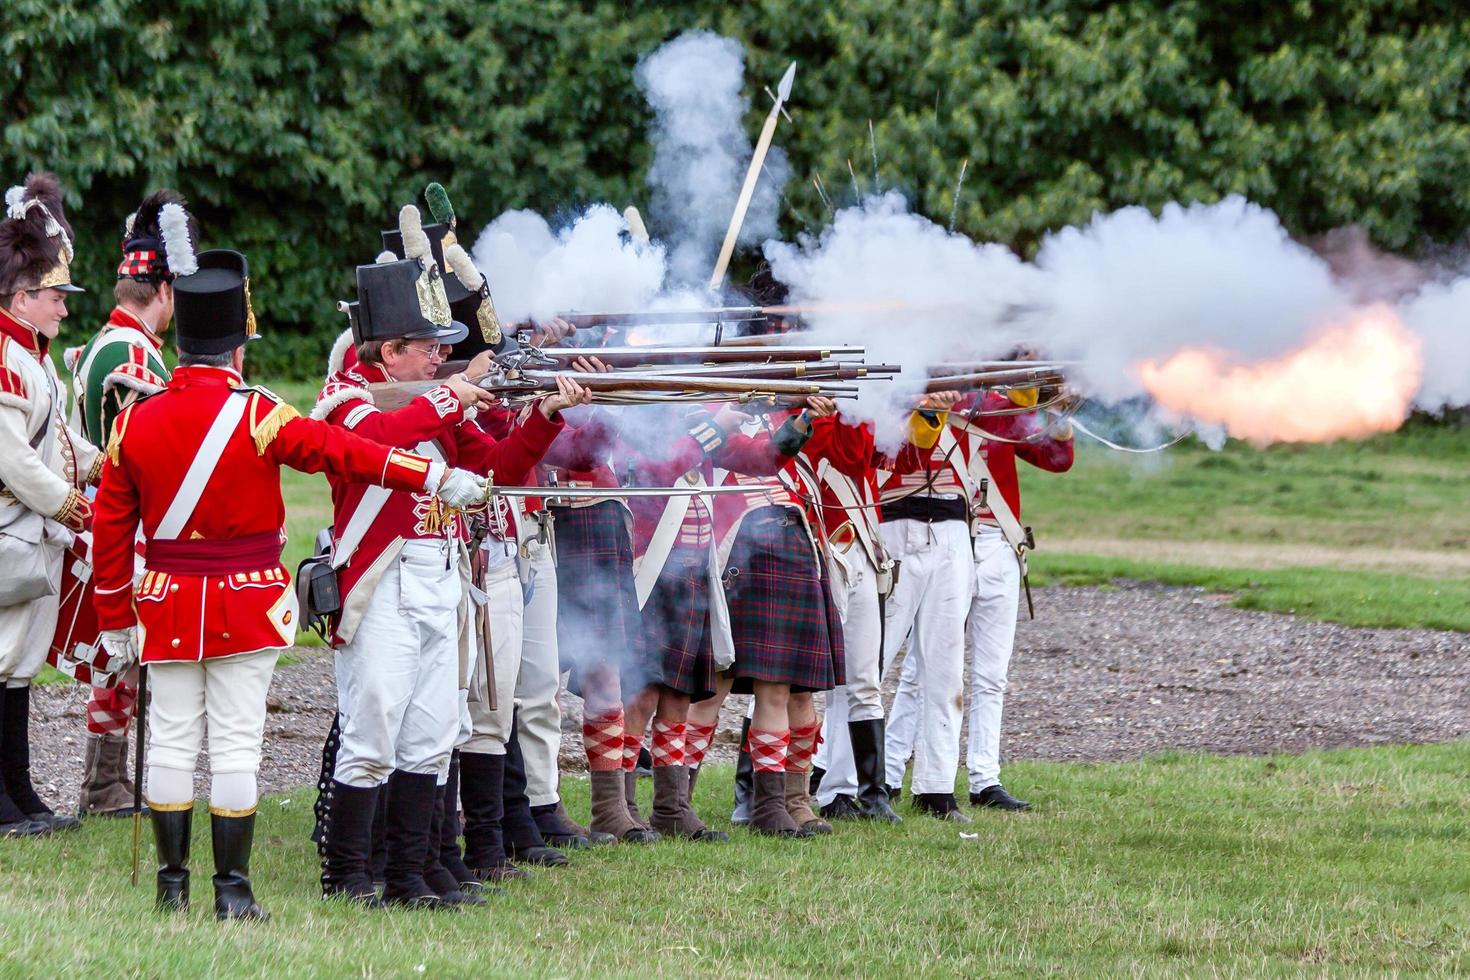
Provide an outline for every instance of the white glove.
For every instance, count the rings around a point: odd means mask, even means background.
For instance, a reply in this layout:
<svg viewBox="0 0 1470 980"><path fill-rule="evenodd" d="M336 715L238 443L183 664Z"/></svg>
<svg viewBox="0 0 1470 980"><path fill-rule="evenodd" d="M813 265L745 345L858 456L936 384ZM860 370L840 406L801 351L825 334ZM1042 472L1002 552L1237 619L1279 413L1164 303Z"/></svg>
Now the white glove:
<svg viewBox="0 0 1470 980"><path fill-rule="evenodd" d="M486 502L486 479L464 469L455 468L449 471L438 488L437 494L443 503L454 509L463 509L471 505Z"/></svg>
<svg viewBox="0 0 1470 980"><path fill-rule="evenodd" d="M119 673L139 660L139 654L135 627L118 630L103 630L100 635L100 642L111 659L108 664L108 672Z"/></svg>

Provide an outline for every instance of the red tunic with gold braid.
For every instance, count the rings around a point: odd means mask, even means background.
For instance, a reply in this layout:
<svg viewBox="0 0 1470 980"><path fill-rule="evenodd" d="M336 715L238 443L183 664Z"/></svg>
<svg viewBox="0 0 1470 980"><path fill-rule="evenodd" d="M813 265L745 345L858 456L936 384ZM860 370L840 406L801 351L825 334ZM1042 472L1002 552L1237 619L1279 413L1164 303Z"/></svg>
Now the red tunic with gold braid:
<svg viewBox="0 0 1470 980"><path fill-rule="evenodd" d="M229 369L189 366L177 369L164 392L135 403L118 417L110 442L94 519L94 564L99 622L103 630L139 625L142 662L195 661L291 645L296 630L296 599L280 557L284 536L285 509L280 490L281 466L410 491L424 489L431 475L430 460L358 437L336 426L299 417L294 409L257 388L242 396L232 394L243 382ZM230 397L249 398L243 416L230 436L193 510L175 539L154 541L155 532L174 499L211 426ZM140 521L145 535L147 572L134 589L134 536Z"/></svg>
<svg viewBox="0 0 1470 980"><path fill-rule="evenodd" d="M521 485L562 428L561 420L551 421L536 407L502 439L496 439L471 422L454 391L445 385L431 389L395 411L380 411L373 402L368 384L391 381L379 365L358 364L353 369L332 374L321 394L312 416L382 443L410 449L430 440L448 464L482 474L492 473L496 483ZM463 535L457 514L438 514L432 493L410 492L388 495L352 552L337 570L345 614L338 622L334 642L348 642L357 625L353 612L362 606L348 600L362 588L373 589L382 573L384 556L404 540ZM364 503L366 487L349 477L331 476L335 531L339 541Z"/></svg>

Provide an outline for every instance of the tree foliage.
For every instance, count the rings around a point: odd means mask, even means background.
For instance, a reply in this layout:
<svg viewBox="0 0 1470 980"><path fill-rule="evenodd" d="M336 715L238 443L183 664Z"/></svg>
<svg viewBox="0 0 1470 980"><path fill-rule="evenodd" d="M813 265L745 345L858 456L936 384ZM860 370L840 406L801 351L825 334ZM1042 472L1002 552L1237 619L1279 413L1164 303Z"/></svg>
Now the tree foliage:
<svg viewBox="0 0 1470 980"><path fill-rule="evenodd" d="M879 185L906 190L919 210L947 223L962 160L971 161L955 218L963 232L1028 251L1046 231L1121 205L1212 199L1237 191L1275 209L1297 234L1358 221L1381 246L1402 250L1461 238L1470 222L1470 124L1464 80L1470 72L1470 16L1451 0L1365 0L1211 3L1206 0L943 0L922 4L764 0L747 4L531 0L455 5L416 0L8 0L0 32L0 171L12 183L33 167L53 167L65 180L81 247L77 272L93 292L76 307L75 327L86 330L105 314L121 221L147 190L170 183L187 193L205 227L205 245L237 247L248 253L270 369L312 375L341 320L333 304L352 290L352 267L378 251L377 231L430 180L444 181L473 229L509 206L563 215L587 201L643 202L649 115L631 79L638 59L684 29L708 26L747 45L752 134L768 103L758 89L798 59L792 124L779 133L795 167L782 212L786 232L820 228L828 215L810 184L818 175L839 204ZM874 174L868 123L871 119L880 164Z"/></svg>

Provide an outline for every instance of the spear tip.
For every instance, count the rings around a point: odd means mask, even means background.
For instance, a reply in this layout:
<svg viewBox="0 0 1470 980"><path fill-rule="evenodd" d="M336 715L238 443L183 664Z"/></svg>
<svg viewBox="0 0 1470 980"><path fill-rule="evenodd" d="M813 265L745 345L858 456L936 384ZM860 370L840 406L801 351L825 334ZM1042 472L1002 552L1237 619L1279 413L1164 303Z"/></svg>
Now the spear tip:
<svg viewBox="0 0 1470 980"><path fill-rule="evenodd" d="M790 96L792 90L796 68L796 62L794 61L789 65L778 86L777 93L780 101L785 102Z"/></svg>

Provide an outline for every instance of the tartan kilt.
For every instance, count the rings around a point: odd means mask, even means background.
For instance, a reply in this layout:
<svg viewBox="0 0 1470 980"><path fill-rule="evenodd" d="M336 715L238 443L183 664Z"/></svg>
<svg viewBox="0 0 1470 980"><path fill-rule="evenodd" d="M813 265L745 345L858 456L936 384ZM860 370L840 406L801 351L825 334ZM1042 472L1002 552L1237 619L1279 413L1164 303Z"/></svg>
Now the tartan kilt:
<svg viewBox="0 0 1470 980"><path fill-rule="evenodd" d="M651 662L657 664L659 674L654 679L670 689L688 695L694 703L715 696L717 680L709 615L709 554L705 548L676 548L672 550L643 608L642 617L645 638Z"/></svg>
<svg viewBox="0 0 1470 980"><path fill-rule="evenodd" d="M821 565L816 559L807 532L794 512L784 507L763 507L748 515L741 524L726 568L725 579L736 658L731 670L735 693L751 693L753 680L787 685L795 692L827 691L844 681L840 628Z"/></svg>
<svg viewBox="0 0 1470 980"><path fill-rule="evenodd" d="M633 554L626 509L618 501L607 501L583 508L553 507L558 595L557 636L562 669L570 670L569 690L582 697L582 673L588 668L610 664L618 667L623 696L631 696L657 680L657 671L650 669L634 581Z"/></svg>

